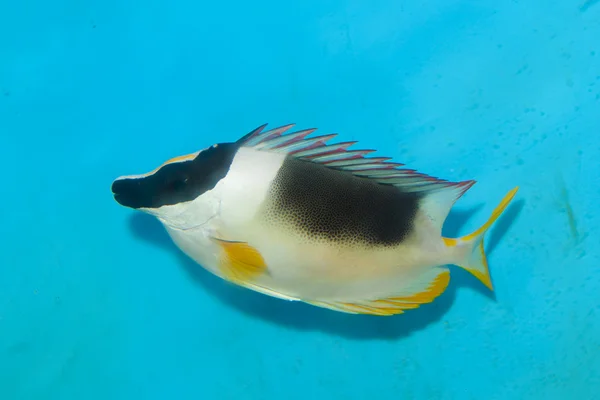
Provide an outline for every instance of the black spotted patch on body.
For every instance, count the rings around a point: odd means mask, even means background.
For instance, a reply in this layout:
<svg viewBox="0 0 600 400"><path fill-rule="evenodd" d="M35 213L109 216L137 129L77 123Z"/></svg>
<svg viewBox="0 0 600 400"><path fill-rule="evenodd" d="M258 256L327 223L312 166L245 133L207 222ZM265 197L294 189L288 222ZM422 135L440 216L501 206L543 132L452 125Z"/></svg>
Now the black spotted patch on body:
<svg viewBox="0 0 600 400"><path fill-rule="evenodd" d="M391 246L398 245L412 233L414 219L418 210L420 195L416 193L406 193L391 185L386 185L342 171L335 170L312 162L287 157L271 185L268 204L265 211L267 224L281 224L292 227L305 237L309 237L313 240L323 240L373 246Z"/></svg>
<svg viewBox="0 0 600 400"><path fill-rule="evenodd" d="M117 202L124 206L132 208L149 208L154 209L167 205L172 205L193 200L215 187L219 181L227 175L231 164L239 147L238 143L221 143L200 152L194 159L166 164L154 173L145 177L115 180L112 185L112 191Z"/></svg>

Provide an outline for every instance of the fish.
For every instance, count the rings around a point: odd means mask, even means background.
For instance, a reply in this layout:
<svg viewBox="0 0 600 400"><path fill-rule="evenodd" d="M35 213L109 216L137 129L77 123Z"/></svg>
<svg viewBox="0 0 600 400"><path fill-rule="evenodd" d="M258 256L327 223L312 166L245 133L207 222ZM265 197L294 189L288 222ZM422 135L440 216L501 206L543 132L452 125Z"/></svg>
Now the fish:
<svg viewBox="0 0 600 400"><path fill-rule="evenodd" d="M121 206L148 214L158 219L177 248L207 271L235 285L280 299L299 302L343 313L388 316L396 315L432 302L446 290L450 281L450 267L454 265L467 271L490 290L494 291L484 246L484 235L505 210L518 191L518 186L508 192L485 223L469 234L454 238L442 236L442 227L452 207L477 181L449 181L422 173L388 157L373 156L373 149L351 149L358 141L331 142L338 134L311 135L317 128L293 130L294 123L267 130L266 123L233 141L217 143L196 152L173 158L144 174L120 176L113 181L111 189L115 200Z"/></svg>

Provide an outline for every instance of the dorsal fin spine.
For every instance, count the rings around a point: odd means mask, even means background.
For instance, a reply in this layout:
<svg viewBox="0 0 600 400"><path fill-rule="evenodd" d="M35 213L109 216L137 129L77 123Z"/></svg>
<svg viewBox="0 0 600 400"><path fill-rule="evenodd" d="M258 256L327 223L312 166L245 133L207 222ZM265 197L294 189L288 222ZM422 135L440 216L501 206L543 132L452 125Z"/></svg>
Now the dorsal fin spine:
<svg viewBox="0 0 600 400"><path fill-rule="evenodd" d="M302 148L290 151L288 154L293 155L303 150L308 150L325 146L327 146L326 142L338 135L332 134L330 135L325 135L312 138L308 139L304 139L302 144L305 144L306 147L302 147ZM284 149L286 148L281 148Z"/></svg>
<svg viewBox="0 0 600 400"><path fill-rule="evenodd" d="M278 144L278 145L274 146L274 148L282 148L293 143L300 142L307 136L316 130L317 129L305 129L307 130L300 131L296 133L294 138L292 140Z"/></svg>
<svg viewBox="0 0 600 400"><path fill-rule="evenodd" d="M315 161L320 163L329 164L340 161L353 160L366 160L363 156L375 150L362 150L354 151L341 151L333 153L311 157L311 160Z"/></svg>
<svg viewBox="0 0 600 400"><path fill-rule="evenodd" d="M310 150L304 150L296 153L296 157L313 157L319 155L324 155L345 152L347 148L351 146L357 142L343 142L343 143L328 145L330 146L324 146L319 148L315 148Z"/></svg>
<svg viewBox="0 0 600 400"><path fill-rule="evenodd" d="M294 126L296 124L290 124L279 127L265 132L261 132L267 124L264 125L256 129L254 133L248 138L243 142L243 145L249 147L253 147L260 143L265 142L273 138L280 136L285 132Z"/></svg>
<svg viewBox="0 0 600 400"><path fill-rule="evenodd" d="M253 146L257 149L273 149L282 148L290 145L294 143L300 142L307 136L316 129L307 129L309 130L304 130L293 133L292 134L275 136L270 139Z"/></svg>
<svg viewBox="0 0 600 400"><path fill-rule="evenodd" d="M246 145L255 137L260 134L260 132L269 124L264 124L256 128L238 140L237 139L237 143Z"/></svg>

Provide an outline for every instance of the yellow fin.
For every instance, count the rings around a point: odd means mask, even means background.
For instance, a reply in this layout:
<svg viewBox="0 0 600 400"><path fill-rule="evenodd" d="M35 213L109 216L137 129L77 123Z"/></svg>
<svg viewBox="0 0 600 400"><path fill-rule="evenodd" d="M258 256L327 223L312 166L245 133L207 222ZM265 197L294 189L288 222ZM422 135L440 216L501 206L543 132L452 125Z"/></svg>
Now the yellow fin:
<svg viewBox="0 0 600 400"><path fill-rule="evenodd" d="M440 272L429 282L427 287L420 292L411 295L399 296L381 299L361 301L352 303L342 302L307 301L309 304L342 312L354 314L364 314L382 316L390 316L404 313L405 310L418 308L422 304L430 303L444 292L448 285L450 280L450 274L448 270L440 268Z"/></svg>
<svg viewBox="0 0 600 400"><path fill-rule="evenodd" d="M222 248L223 252L220 261L220 267L225 278L236 283L243 284L250 282L259 276L267 272L267 266L260 252L248 244L244 242L227 241L222 239L212 238Z"/></svg>
<svg viewBox="0 0 600 400"><path fill-rule="evenodd" d="M446 246L456 248L455 257L455 264L466 270L474 276L488 288L493 291L493 287L484 248L484 236L487 231L505 210L518 191L518 187L516 187L508 192L501 202L493 211L489 219L478 229L472 233L460 238L443 238Z"/></svg>

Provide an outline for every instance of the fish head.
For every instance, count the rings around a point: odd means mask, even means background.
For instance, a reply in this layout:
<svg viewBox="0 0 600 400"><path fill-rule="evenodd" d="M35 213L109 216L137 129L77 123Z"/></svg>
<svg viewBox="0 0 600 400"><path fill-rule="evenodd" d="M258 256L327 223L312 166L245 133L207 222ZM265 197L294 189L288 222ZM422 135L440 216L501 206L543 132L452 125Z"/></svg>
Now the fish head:
<svg viewBox="0 0 600 400"><path fill-rule="evenodd" d="M218 210L219 201L218 186L227 173L239 146L234 143L219 143L192 154L176 157L167 161L154 170L145 174L121 176L112 182L112 191L115 201L125 207L141 211L156 217L165 225L171 228L183 230L201 226L214 216Z"/></svg>

